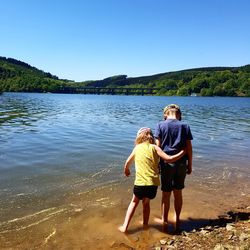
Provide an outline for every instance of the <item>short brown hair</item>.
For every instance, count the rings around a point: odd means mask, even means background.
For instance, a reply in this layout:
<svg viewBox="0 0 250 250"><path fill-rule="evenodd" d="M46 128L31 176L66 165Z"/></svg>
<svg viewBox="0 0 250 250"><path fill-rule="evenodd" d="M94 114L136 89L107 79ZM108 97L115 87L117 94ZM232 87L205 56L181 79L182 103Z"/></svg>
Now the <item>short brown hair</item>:
<svg viewBox="0 0 250 250"><path fill-rule="evenodd" d="M181 107L176 104L170 104L165 107L163 112L165 113L170 110L177 112L181 112L180 108Z"/></svg>
<svg viewBox="0 0 250 250"><path fill-rule="evenodd" d="M180 106L179 106L176 104L169 104L171 105L167 105L163 110L165 120L168 117L166 116L170 114L168 113L175 113L178 117L180 121L181 119L181 113Z"/></svg>

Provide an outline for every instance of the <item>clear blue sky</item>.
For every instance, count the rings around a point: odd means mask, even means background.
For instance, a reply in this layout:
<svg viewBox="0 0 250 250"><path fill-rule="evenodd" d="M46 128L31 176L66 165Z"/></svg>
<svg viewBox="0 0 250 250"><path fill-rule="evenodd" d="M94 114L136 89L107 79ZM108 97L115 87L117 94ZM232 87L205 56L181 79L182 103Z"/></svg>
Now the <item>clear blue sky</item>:
<svg viewBox="0 0 250 250"><path fill-rule="evenodd" d="M126 74L130 77L149 75L159 73L199 67L214 66L241 66L250 63L250 0L245 0L0 0L0 56L11 57L22 61L59 77L79 81L101 79L114 75Z"/></svg>

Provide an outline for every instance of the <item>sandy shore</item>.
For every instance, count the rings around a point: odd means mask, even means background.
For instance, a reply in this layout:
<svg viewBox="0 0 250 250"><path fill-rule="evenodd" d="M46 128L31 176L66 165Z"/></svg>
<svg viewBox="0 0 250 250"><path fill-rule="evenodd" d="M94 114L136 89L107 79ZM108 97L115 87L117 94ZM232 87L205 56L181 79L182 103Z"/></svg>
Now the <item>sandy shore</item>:
<svg viewBox="0 0 250 250"><path fill-rule="evenodd" d="M0 238L0 248L3 249L162 249L170 249L176 246L178 237L197 237L195 233L200 235L199 231L217 220L218 216L240 206L249 208L250 200L250 195L236 196L230 200L227 194L222 198L218 192L206 192L206 188L195 185L190 183L183 193L184 197L184 203L182 215L182 228L188 236L183 235L176 236L171 234L171 232L167 234L162 232L161 225L155 222L155 218L160 218L160 205L161 193L159 189L156 199L151 202L151 210L149 228L143 231L141 223L142 217L142 206L139 205L132 220L127 234L120 233L117 229L122 223L125 215L126 210L132 196L132 179L128 179L121 183L99 188L86 192L80 192L76 195L64 198L67 206L43 212L48 214L43 217L35 218L31 217L29 222L22 223L22 221L11 221L12 224L5 230L1 229ZM171 244L162 245L159 243L162 239ZM245 225L248 229L249 234L249 218ZM169 217L173 216L173 206ZM42 217L42 211L36 215ZM209 234L214 238L216 235Z"/></svg>

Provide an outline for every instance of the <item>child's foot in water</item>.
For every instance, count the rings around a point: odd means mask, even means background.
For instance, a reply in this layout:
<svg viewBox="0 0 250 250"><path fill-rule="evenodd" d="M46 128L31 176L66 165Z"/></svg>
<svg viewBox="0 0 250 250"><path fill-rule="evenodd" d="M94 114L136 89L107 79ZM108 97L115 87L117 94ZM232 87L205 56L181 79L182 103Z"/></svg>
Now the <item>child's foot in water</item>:
<svg viewBox="0 0 250 250"><path fill-rule="evenodd" d="M127 232L127 230L124 226L120 226L119 228L118 226L118 230L123 233Z"/></svg>

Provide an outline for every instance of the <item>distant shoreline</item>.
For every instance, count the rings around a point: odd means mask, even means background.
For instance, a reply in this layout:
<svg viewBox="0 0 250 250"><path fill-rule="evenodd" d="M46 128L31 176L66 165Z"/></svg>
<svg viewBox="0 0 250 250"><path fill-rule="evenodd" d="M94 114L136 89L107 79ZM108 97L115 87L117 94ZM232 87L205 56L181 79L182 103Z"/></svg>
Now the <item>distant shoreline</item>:
<svg viewBox="0 0 250 250"><path fill-rule="evenodd" d="M195 97L210 98L214 98L212 97L219 98L249 98L250 96L210 96L192 95L194 94L187 96L179 96L171 95L173 96L157 95L141 95L137 94L133 95L119 94L110 94L104 93L106 94L89 93L83 94L85 93L72 93L54 92L26 92L20 91L16 92L10 91L3 91L5 92L1 92L0 94L9 93L15 93L32 94L57 94L74 95L96 95L96 96L100 95L105 96L105 95L110 96L143 96L147 97L152 96L158 97L156 96L163 97Z"/></svg>
<svg viewBox="0 0 250 250"><path fill-rule="evenodd" d="M209 96L250 96L249 77L250 79L250 64L238 67L209 67L188 69L170 72L161 73L147 76L133 77L129 77L126 75L116 75L100 80L93 80L80 82L76 82L72 80L60 79L51 73L40 70L24 62L12 58L0 57L0 91L29 92L37 92L41 93L45 92L58 93L72 93L95 94L110 94L139 95L174 96L188 96L192 95Z"/></svg>

